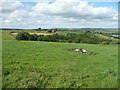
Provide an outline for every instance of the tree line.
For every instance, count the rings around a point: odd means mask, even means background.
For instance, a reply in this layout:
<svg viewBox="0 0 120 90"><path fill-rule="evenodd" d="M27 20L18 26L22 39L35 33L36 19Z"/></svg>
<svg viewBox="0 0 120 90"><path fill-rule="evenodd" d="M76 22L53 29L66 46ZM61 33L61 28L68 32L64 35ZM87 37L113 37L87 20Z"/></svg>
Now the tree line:
<svg viewBox="0 0 120 90"><path fill-rule="evenodd" d="M95 34L91 33L84 33L80 34L70 33L65 34L67 35L62 35L57 33L50 35L44 35L30 34L27 32L21 32L17 34L15 38L17 39L15 40L25 40L36 41L40 41L55 42L62 42L77 43L81 43L94 44L98 44L102 43L105 44L109 44L113 42L112 40L108 39L102 39L96 36Z"/></svg>

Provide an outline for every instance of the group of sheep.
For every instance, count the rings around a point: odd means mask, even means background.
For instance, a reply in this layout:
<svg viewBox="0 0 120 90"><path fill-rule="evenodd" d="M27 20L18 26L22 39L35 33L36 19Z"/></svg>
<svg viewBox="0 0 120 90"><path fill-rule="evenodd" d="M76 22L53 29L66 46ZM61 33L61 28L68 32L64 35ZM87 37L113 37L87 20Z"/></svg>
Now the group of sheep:
<svg viewBox="0 0 120 90"><path fill-rule="evenodd" d="M80 48L76 49L72 49L68 51L70 51L83 53L96 55L96 53L92 52L88 52L87 50Z"/></svg>

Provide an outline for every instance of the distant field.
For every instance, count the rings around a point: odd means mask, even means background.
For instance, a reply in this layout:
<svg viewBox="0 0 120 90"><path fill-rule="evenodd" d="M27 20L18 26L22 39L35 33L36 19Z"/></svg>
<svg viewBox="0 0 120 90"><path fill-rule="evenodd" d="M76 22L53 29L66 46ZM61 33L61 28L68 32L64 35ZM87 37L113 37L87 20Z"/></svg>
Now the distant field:
<svg viewBox="0 0 120 90"><path fill-rule="evenodd" d="M49 42L33 41L16 41L13 36L12 36L8 33L11 31L3 31L3 61L2 59L3 65L3 87L6 88L26 88L30 87L34 88L36 87L57 88L63 88L61 87L68 88L117 88L118 86L118 46L117 44L113 45L87 44L66 43ZM96 55L89 55L76 52L71 52L67 50L70 49L74 49L76 48L83 48L89 51L91 51L97 53ZM35 33L31 31L30 31L30 33ZM63 32L59 32L63 34L65 33Z"/></svg>
<svg viewBox="0 0 120 90"><path fill-rule="evenodd" d="M3 33L2 32L2 37L4 40L8 40L12 39L12 40L16 38L14 38L17 34L18 33L24 31L22 30L6 30L2 31ZM52 35L54 33L47 33L39 31L38 31L27 30L23 32L29 32L31 34L44 35ZM11 33L11 36L10 33L12 31L14 31L14 33Z"/></svg>
<svg viewBox="0 0 120 90"><path fill-rule="evenodd" d="M99 34L95 34L100 38L106 39L110 39L117 42L119 40L115 38L110 38L110 37Z"/></svg>
<svg viewBox="0 0 120 90"><path fill-rule="evenodd" d="M30 33L28 34L32 34L43 35L52 35L52 33ZM19 33L12 33L13 35L17 35Z"/></svg>

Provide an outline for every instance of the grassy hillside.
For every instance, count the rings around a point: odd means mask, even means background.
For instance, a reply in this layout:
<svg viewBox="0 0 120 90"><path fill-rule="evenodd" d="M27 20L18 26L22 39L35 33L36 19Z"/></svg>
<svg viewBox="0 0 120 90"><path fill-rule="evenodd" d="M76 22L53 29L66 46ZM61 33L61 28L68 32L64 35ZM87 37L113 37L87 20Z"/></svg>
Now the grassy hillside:
<svg viewBox="0 0 120 90"><path fill-rule="evenodd" d="M3 87L6 88L25 88L30 87L34 88L36 87L57 88L63 88L61 87L68 88L80 88L78 87L85 88L117 88L118 84L118 51L118 46L116 45L106 45L86 44L66 43L49 42L33 41L17 41L12 37L10 36L8 31L3 31ZM96 55L89 55L76 52L71 52L67 50L69 49L73 49L75 48L81 48L97 53Z"/></svg>
<svg viewBox="0 0 120 90"><path fill-rule="evenodd" d="M118 39L114 38L111 38L107 36L101 34L97 34L95 35L99 37L99 38L112 40L112 41L117 42L118 42Z"/></svg>

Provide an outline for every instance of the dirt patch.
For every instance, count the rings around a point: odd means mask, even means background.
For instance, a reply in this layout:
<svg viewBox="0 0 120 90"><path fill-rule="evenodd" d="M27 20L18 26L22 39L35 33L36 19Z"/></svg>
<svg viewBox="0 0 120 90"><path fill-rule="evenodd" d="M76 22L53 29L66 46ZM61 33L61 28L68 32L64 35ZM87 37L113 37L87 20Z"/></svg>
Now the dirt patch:
<svg viewBox="0 0 120 90"><path fill-rule="evenodd" d="M78 49L68 49L68 51L73 52L77 52L85 54L94 55L98 54L97 53L88 51L84 49L80 48L76 48Z"/></svg>

